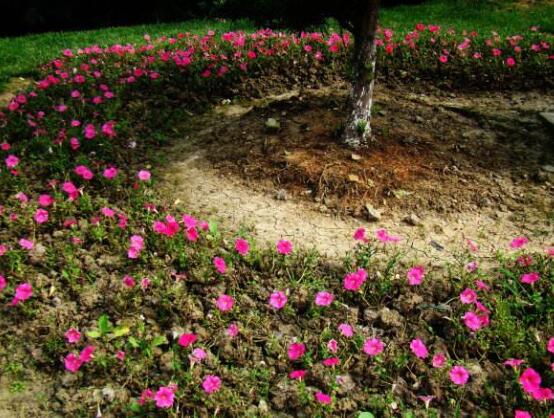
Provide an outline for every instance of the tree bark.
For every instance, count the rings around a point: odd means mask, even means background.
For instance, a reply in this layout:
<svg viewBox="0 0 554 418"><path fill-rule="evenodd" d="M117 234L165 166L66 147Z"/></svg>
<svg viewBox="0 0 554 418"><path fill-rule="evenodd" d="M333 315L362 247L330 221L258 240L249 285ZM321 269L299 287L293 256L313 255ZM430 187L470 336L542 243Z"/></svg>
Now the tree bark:
<svg viewBox="0 0 554 418"><path fill-rule="evenodd" d="M354 50L352 66L353 78L353 84L348 104L349 114L345 127L342 140L345 145L355 148L366 145L371 135L371 112L373 91L375 76L376 54L376 47L374 43L378 18L379 0L369 0L362 2L364 6L354 24Z"/></svg>

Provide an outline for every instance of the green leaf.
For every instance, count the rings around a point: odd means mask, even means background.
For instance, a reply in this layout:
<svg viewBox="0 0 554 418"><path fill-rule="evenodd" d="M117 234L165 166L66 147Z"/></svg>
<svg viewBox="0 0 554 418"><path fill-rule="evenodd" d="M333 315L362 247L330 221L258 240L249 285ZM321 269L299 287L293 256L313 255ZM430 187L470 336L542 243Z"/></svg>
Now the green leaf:
<svg viewBox="0 0 554 418"><path fill-rule="evenodd" d="M358 418L375 418L375 416L370 412L360 412L360 415L359 413Z"/></svg>
<svg viewBox="0 0 554 418"><path fill-rule="evenodd" d="M86 335L91 338L95 339L100 337L102 334L97 330L92 330L88 332L87 331Z"/></svg>
<svg viewBox="0 0 554 418"><path fill-rule="evenodd" d="M137 401L133 401L130 406L130 410L133 412L137 412L137 413L141 411L141 407L139 403Z"/></svg>
<svg viewBox="0 0 554 418"><path fill-rule="evenodd" d="M130 343L132 347L137 348L141 347L140 346L140 344L139 340L132 336L128 338L128 342Z"/></svg>
<svg viewBox="0 0 554 418"><path fill-rule="evenodd" d="M131 329L127 326L120 326L115 328L114 328L111 335L111 338L116 338L121 337L125 335L129 334L130 330Z"/></svg>
<svg viewBox="0 0 554 418"><path fill-rule="evenodd" d="M112 327L109 318L106 314L104 314L99 317L98 323L98 327L100 331L103 335L109 333Z"/></svg>
<svg viewBox="0 0 554 418"><path fill-rule="evenodd" d="M153 338L151 343L151 347L156 347L167 343L167 338L163 335L159 336L157 336Z"/></svg>

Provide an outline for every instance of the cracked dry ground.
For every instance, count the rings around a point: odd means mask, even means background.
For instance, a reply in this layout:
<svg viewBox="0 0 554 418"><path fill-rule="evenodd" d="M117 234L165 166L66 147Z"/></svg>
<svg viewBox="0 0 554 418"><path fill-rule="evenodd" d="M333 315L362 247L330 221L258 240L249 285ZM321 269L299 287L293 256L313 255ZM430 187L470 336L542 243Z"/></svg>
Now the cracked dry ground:
<svg viewBox="0 0 554 418"><path fill-rule="evenodd" d="M217 106L212 112L195 118L187 129L188 135L174 145L164 171L163 187L188 211L216 221L227 229L251 228L261 242L285 238L330 257L340 256L353 247L352 232L363 225L371 232L383 227L404 237L402 247L415 258L440 260L452 257L467 237L476 240L485 252L505 248L512 237L525 233L532 241L531 248L540 251L553 243L553 192L554 138L538 112L554 110L554 96L540 92L514 93L445 93L430 87L423 93L381 86L377 88L374 124L377 142L354 156L337 143L336 128L340 125L347 88L340 86L326 89L295 91L263 99ZM382 212L381 220L371 223L367 221L366 203ZM273 133L266 131L265 122L270 116L280 121L281 129ZM411 216L417 225L408 225L405 218Z"/></svg>

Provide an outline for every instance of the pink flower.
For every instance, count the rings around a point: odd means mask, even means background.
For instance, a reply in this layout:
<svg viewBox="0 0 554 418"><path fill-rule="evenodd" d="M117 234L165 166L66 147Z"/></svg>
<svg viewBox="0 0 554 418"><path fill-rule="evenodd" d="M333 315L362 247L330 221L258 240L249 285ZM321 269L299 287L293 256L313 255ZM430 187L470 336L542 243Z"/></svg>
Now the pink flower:
<svg viewBox="0 0 554 418"><path fill-rule="evenodd" d="M320 391L317 391L314 396L317 402L321 404L326 404L324 405L330 404L332 400L331 396L328 395Z"/></svg>
<svg viewBox="0 0 554 418"><path fill-rule="evenodd" d="M117 175L118 173L118 169L114 167L108 167L103 171L103 175L106 179L110 180L114 179Z"/></svg>
<svg viewBox="0 0 554 418"><path fill-rule="evenodd" d="M217 376L213 375L209 375L204 378L204 379L202 383L202 387L205 392L209 394L213 393L219 390L221 386L221 379Z"/></svg>
<svg viewBox="0 0 554 418"><path fill-rule="evenodd" d="M514 413L514 418L532 418L532 416L529 412L522 410L515 410Z"/></svg>
<svg viewBox="0 0 554 418"><path fill-rule="evenodd" d="M554 337L551 337L548 342L547 345L547 349L550 353L554 354Z"/></svg>
<svg viewBox="0 0 554 418"><path fill-rule="evenodd" d="M445 365L446 361L446 357L442 352L438 352L440 353L435 354L432 359L432 366L435 368L441 368Z"/></svg>
<svg viewBox="0 0 554 418"><path fill-rule="evenodd" d="M448 62L448 56L444 55L442 55L439 57L439 61L444 64Z"/></svg>
<svg viewBox="0 0 554 418"><path fill-rule="evenodd" d="M539 280L540 278L540 274L537 272L529 272L531 273L526 273L521 275L520 280L523 283L528 284L532 284Z"/></svg>
<svg viewBox="0 0 554 418"><path fill-rule="evenodd" d="M483 290L487 291L491 289L490 288L487 284L480 280L476 280L475 283L479 290ZM477 301L476 302L477 304Z"/></svg>
<svg viewBox="0 0 554 418"><path fill-rule="evenodd" d="M122 281L125 287L132 288L136 285L134 278L128 275L127 275L123 277Z"/></svg>
<svg viewBox="0 0 554 418"><path fill-rule="evenodd" d="M416 285L420 285L423 279L425 274L425 270L423 266L415 266L410 269L407 273L408 284L414 286Z"/></svg>
<svg viewBox="0 0 554 418"><path fill-rule="evenodd" d="M225 312L232 310L232 309L234 305L234 301L233 297L230 296L225 294L221 294L216 301L216 306L220 311Z"/></svg>
<svg viewBox="0 0 554 418"><path fill-rule="evenodd" d="M233 338L237 336L239 332L239 328L238 325L234 324L230 324L226 331L227 335L231 338Z"/></svg>
<svg viewBox="0 0 554 418"><path fill-rule="evenodd" d="M478 268L478 264L477 261L472 261L468 263L467 263L465 267L466 271L467 271L471 273L475 272Z"/></svg>
<svg viewBox="0 0 554 418"><path fill-rule="evenodd" d="M189 356L191 363L198 363L205 359L207 355L207 354L204 350L200 348L195 348Z"/></svg>
<svg viewBox="0 0 554 418"><path fill-rule="evenodd" d="M20 161L19 158L14 155L7 155L9 156L5 159L5 163L7 167L8 168L12 169L14 168L18 165Z"/></svg>
<svg viewBox="0 0 554 418"><path fill-rule="evenodd" d="M197 340L197 336L195 334L191 333L185 333L180 336L178 340L178 344L181 346L186 348L192 345Z"/></svg>
<svg viewBox="0 0 554 418"><path fill-rule="evenodd" d="M235 240L235 249L240 256L245 256L249 251L249 242L243 239L239 238Z"/></svg>
<svg viewBox="0 0 554 418"><path fill-rule="evenodd" d="M338 343L335 339L331 339L327 344L327 349L332 353L336 353L338 350Z"/></svg>
<svg viewBox="0 0 554 418"><path fill-rule="evenodd" d="M383 352L384 348L384 344L377 338L370 338L372 339L368 339L364 342L363 349L364 353L372 357L378 355Z"/></svg>
<svg viewBox="0 0 554 418"><path fill-rule="evenodd" d="M291 254L292 250L292 244L290 241L286 240L281 240L279 241L278 241L276 246L278 253L285 255Z"/></svg>
<svg viewBox="0 0 554 418"><path fill-rule="evenodd" d="M147 402L145 401L153 400L154 398L154 394L152 390L148 388L144 390L143 391L138 401L139 405L143 405Z"/></svg>
<svg viewBox="0 0 554 418"><path fill-rule="evenodd" d="M293 343L289 345L288 350L288 356L291 361L294 361L300 359L305 353L306 349L304 344L302 343Z"/></svg>
<svg viewBox="0 0 554 418"><path fill-rule="evenodd" d="M415 356L421 359L423 359L427 357L428 356L428 352L427 348L424 343L421 339L414 339L410 344L411 351L413 352Z"/></svg>
<svg viewBox="0 0 554 418"><path fill-rule="evenodd" d="M78 175L85 180L91 180L94 176L94 175L91 170L87 167L82 165L78 165L80 166L75 167L74 172Z"/></svg>
<svg viewBox="0 0 554 418"><path fill-rule="evenodd" d="M546 401L554 399L554 391L551 390L553 389L547 388L543 388L539 387L531 392L530 393L533 399L539 401Z"/></svg>
<svg viewBox="0 0 554 418"><path fill-rule="evenodd" d="M506 64L508 67L512 67L516 65L516 62L514 58L512 57L508 57L506 60Z"/></svg>
<svg viewBox="0 0 554 418"><path fill-rule="evenodd" d="M43 194L39 196L38 201L39 205L43 207L47 207L53 204L54 200L50 195L46 194Z"/></svg>
<svg viewBox="0 0 554 418"><path fill-rule="evenodd" d="M160 387L154 396L155 401L158 408L172 408L174 401L174 393L172 389L168 387Z"/></svg>
<svg viewBox="0 0 554 418"><path fill-rule="evenodd" d="M285 305L287 302L287 297L285 293L281 291L276 291L271 294L269 299L269 303L273 308L278 309L282 309Z"/></svg>
<svg viewBox="0 0 554 418"><path fill-rule="evenodd" d="M184 224L187 229L190 228L195 228L197 225L197 219L191 215L185 214L182 218Z"/></svg>
<svg viewBox="0 0 554 418"><path fill-rule="evenodd" d="M64 362L65 369L71 372L72 373L76 373L82 365L82 361L76 356L72 353L70 353L65 357Z"/></svg>
<svg viewBox="0 0 554 418"><path fill-rule="evenodd" d="M355 272L346 274L343 280L343 286L346 290L353 291L358 291L361 286L367 278L367 273L364 269L360 268Z"/></svg>
<svg viewBox="0 0 554 418"><path fill-rule="evenodd" d="M450 370L449 375L450 379L454 384L459 385L465 385L467 382L469 378L469 374L467 370L462 366L455 366Z"/></svg>
<svg viewBox="0 0 554 418"><path fill-rule="evenodd" d="M316 294L315 299L315 304L319 306L328 306L332 303L334 299L334 295L330 293L325 291L321 291Z"/></svg>
<svg viewBox="0 0 554 418"><path fill-rule="evenodd" d="M117 352L115 356L116 358L117 359L121 361L124 361L125 359L125 352L120 350L118 351Z"/></svg>
<svg viewBox="0 0 554 418"><path fill-rule="evenodd" d="M477 299L477 294L474 290L467 288L465 290L460 293L460 299L463 304L470 304L474 303Z"/></svg>
<svg viewBox="0 0 554 418"><path fill-rule="evenodd" d="M1 292L5 289L7 285L7 281L4 276L0 275L0 292Z"/></svg>
<svg viewBox="0 0 554 418"><path fill-rule="evenodd" d="M62 184L62 190L66 193L67 193L69 200L71 201L75 200L78 196L79 195L79 191L76 187L72 182L67 181Z"/></svg>
<svg viewBox="0 0 554 418"><path fill-rule="evenodd" d="M400 236L396 236L390 235L386 229L380 229L376 231L376 236L378 240L384 243L390 242L395 243L400 241L401 237Z"/></svg>
<svg viewBox="0 0 554 418"><path fill-rule="evenodd" d="M227 266L224 259L220 257L216 257L213 259L213 263L217 271L221 274L225 274L226 270L227 270Z"/></svg>
<svg viewBox="0 0 554 418"><path fill-rule="evenodd" d="M518 367L525 362L523 361L525 360L517 359L509 359L503 362L504 365L509 366L513 368L517 368Z"/></svg>
<svg viewBox="0 0 554 418"><path fill-rule="evenodd" d="M186 231L187 239L192 242L194 242L198 240L199 236L197 229L193 227L186 229Z"/></svg>
<svg viewBox="0 0 554 418"><path fill-rule="evenodd" d="M480 317L472 311L468 311L462 318L463 318L465 324L470 330L475 331L479 330L482 326L482 323Z"/></svg>
<svg viewBox="0 0 554 418"><path fill-rule="evenodd" d="M39 224L42 224L48 221L49 214L48 211L38 208L40 209L37 209L34 215L34 217L35 221Z"/></svg>
<svg viewBox="0 0 554 418"><path fill-rule="evenodd" d="M95 347L91 345L87 345L81 352L79 358L82 362L87 363L92 360L94 351L95 351Z"/></svg>
<svg viewBox="0 0 554 418"><path fill-rule="evenodd" d="M32 285L28 283L24 283L17 286L15 291L15 295L12 301L12 305L17 305L19 302L24 301L32 297L33 292Z"/></svg>
<svg viewBox="0 0 554 418"><path fill-rule="evenodd" d="M139 180L144 182L150 180L151 176L151 173L147 170L140 170L137 175Z"/></svg>
<svg viewBox="0 0 554 418"><path fill-rule="evenodd" d="M353 330L353 329L350 325L345 323L341 323L338 327L339 332L344 336L348 338L352 337L354 333Z"/></svg>
<svg viewBox="0 0 554 418"><path fill-rule="evenodd" d="M531 393L540 387L541 383L541 378L539 374L535 370L531 368L527 368L519 377L519 381L523 388L527 393Z"/></svg>
<svg viewBox="0 0 554 418"><path fill-rule="evenodd" d="M146 278L141 279L140 285L143 290L145 290L149 287L151 283L150 279L145 277Z"/></svg>
<svg viewBox="0 0 554 418"><path fill-rule="evenodd" d="M19 240L19 244L22 248L28 250L32 250L34 247L34 242L23 238Z"/></svg>
<svg viewBox="0 0 554 418"><path fill-rule="evenodd" d="M529 239L528 238L524 236L520 236L513 239L510 244L510 247L516 249L520 248L527 244L529 241Z"/></svg>
<svg viewBox="0 0 554 418"><path fill-rule="evenodd" d="M366 239L365 233L366 233L365 229L363 228L359 228L354 232L353 236L354 240L359 241L365 241Z"/></svg>
<svg viewBox="0 0 554 418"><path fill-rule="evenodd" d="M80 332L74 328L69 328L64 335L68 343L76 343L80 340L81 336Z"/></svg>
<svg viewBox="0 0 554 418"><path fill-rule="evenodd" d="M322 364L328 367L333 367L340 364L340 359L337 357L329 357L331 358L324 359L322 362Z"/></svg>
<svg viewBox="0 0 554 418"><path fill-rule="evenodd" d="M466 242L471 252L477 252L478 250L478 246L476 242L470 239L467 239Z"/></svg>
<svg viewBox="0 0 554 418"><path fill-rule="evenodd" d="M301 380L305 377L306 373L306 370L293 370L293 371L289 373L289 378L295 380Z"/></svg>

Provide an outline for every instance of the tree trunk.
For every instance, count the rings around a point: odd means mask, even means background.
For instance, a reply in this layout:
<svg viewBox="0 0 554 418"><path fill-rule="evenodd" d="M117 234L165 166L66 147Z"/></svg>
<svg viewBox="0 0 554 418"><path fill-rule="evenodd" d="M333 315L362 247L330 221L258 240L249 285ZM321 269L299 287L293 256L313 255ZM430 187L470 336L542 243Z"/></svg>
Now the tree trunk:
<svg viewBox="0 0 554 418"><path fill-rule="evenodd" d="M360 14L360 18L354 24L354 52L352 65L353 75L353 86L349 100L349 113L342 139L344 144L350 147L357 148L366 144L371 135L371 115L372 99L375 75L376 49L374 42L377 25L379 4L379 0L369 0Z"/></svg>

